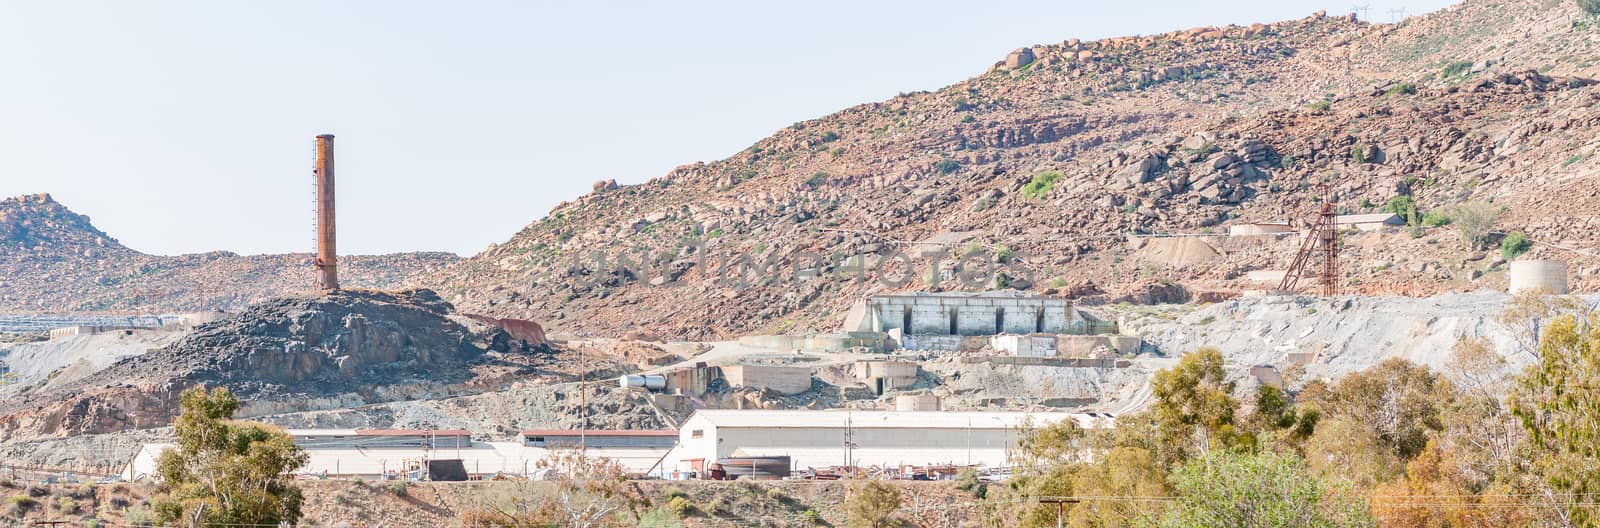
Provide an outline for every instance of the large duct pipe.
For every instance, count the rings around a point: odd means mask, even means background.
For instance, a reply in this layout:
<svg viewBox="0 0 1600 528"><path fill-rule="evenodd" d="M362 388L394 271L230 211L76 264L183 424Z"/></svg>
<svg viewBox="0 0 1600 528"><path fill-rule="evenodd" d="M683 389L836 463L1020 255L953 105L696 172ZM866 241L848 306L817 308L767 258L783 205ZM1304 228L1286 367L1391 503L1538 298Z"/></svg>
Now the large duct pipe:
<svg viewBox="0 0 1600 528"><path fill-rule="evenodd" d="M316 165L314 169L317 188L317 246L316 267L318 271L318 288L325 291L338 289L335 213L334 136L330 134L323 134L316 137Z"/></svg>

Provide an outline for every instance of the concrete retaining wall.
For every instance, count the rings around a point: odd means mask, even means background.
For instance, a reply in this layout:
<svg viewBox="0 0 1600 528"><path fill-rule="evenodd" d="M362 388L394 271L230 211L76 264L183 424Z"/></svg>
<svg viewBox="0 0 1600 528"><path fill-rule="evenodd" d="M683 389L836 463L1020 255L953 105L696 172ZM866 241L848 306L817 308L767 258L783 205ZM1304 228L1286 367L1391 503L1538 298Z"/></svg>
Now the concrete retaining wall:
<svg viewBox="0 0 1600 528"><path fill-rule="evenodd" d="M791 395L801 393L810 389L812 382L811 368L802 367L787 367L752 365L728 365L721 367L723 377L731 386L773 390L779 393Z"/></svg>
<svg viewBox="0 0 1600 528"><path fill-rule="evenodd" d="M1057 354L1066 357L1094 357L1094 351L1103 346L1117 354L1138 354L1143 341L1137 336L1100 336L1058 335L1056 339Z"/></svg>
<svg viewBox="0 0 1600 528"><path fill-rule="evenodd" d="M906 335L901 338L900 348L908 350L943 351L978 351L984 349L988 344L989 337L983 336L922 335Z"/></svg>
<svg viewBox="0 0 1600 528"><path fill-rule="evenodd" d="M867 324L858 324L879 332L899 329L913 335L991 335L1002 332L1023 334L1032 333L1085 333L1088 329L1087 322L1067 300L1057 298L993 295L893 295L872 297L865 307Z"/></svg>

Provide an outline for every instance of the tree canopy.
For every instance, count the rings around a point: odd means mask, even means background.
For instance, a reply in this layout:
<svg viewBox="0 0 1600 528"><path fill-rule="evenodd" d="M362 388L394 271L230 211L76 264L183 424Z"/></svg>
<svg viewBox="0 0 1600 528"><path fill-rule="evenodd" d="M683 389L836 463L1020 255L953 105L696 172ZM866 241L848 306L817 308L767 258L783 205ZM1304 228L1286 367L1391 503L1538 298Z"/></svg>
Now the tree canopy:
<svg viewBox="0 0 1600 528"><path fill-rule="evenodd" d="M307 455L294 444L292 437L272 426L250 422L236 422L231 419L239 406L238 400L225 388L194 387L183 392L180 398L180 415L175 426L176 448L165 451L158 460L158 474L161 480L160 494L151 503L161 523L192 527L233 524L265 525L296 522L299 518L302 499L301 490L291 484L292 472L307 463Z"/></svg>

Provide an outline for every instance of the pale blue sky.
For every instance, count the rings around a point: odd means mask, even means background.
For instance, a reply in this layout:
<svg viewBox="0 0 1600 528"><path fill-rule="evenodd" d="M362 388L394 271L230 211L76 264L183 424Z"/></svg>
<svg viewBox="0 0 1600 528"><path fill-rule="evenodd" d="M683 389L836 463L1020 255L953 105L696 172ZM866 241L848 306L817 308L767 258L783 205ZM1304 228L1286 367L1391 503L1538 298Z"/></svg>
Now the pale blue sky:
<svg viewBox="0 0 1600 528"><path fill-rule="evenodd" d="M934 89L980 73L1010 50L1024 45L1303 17L1319 9L1348 14L1349 2L1287 0L1103 2L944 1L655 2L366 1L0 1L0 196L48 192L130 247L159 255L224 249L247 254L308 251L312 244L311 142L318 132L338 135L340 250L349 254L441 249L471 256L545 214L554 204L583 195L598 178L639 183L685 163L723 158L786 125L906 91ZM1388 9L1404 7L1411 16L1447 6L1447 0L1372 0L1371 19L1389 21Z"/></svg>

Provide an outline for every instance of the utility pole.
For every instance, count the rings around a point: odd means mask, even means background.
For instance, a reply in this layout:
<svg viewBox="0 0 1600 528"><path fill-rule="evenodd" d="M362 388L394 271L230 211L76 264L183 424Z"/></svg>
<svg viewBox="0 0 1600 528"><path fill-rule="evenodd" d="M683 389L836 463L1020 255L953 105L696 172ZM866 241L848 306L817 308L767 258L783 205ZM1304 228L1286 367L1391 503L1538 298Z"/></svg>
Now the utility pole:
<svg viewBox="0 0 1600 528"><path fill-rule="evenodd" d="M1406 8L1402 7L1400 8L1387 10L1391 17L1391 24L1395 24L1399 19L1403 19L1406 12Z"/></svg>
<svg viewBox="0 0 1600 528"><path fill-rule="evenodd" d="M1370 8L1370 4L1366 5L1352 5L1351 9L1353 15L1356 11L1360 11L1362 13L1361 18L1362 20L1366 20L1370 22L1370 18L1369 14Z"/></svg>
<svg viewBox="0 0 1600 528"><path fill-rule="evenodd" d="M1062 528L1064 519L1064 508L1065 504L1078 504L1080 500L1073 497L1044 497L1040 499L1040 504L1055 504L1057 510L1058 516L1057 528Z"/></svg>

